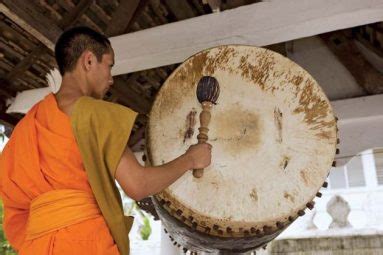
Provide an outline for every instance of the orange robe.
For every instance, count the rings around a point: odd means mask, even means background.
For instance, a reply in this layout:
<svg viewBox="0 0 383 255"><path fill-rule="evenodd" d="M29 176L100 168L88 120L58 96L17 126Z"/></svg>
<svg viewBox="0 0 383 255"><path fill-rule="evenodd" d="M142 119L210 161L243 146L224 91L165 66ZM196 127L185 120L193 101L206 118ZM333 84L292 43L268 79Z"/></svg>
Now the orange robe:
<svg viewBox="0 0 383 255"><path fill-rule="evenodd" d="M15 128L9 141L4 149L0 159L0 195L4 204L4 218L3 225L6 236L13 248L17 250L20 255L35 254L47 255L52 254L90 254L95 255L120 254L101 213L91 218L32 239L26 238L31 202L41 195L54 190L76 190L93 195L77 144L73 134L70 120L68 116L59 110L54 95L50 94L31 109ZM50 221L54 222L58 218L52 217Z"/></svg>

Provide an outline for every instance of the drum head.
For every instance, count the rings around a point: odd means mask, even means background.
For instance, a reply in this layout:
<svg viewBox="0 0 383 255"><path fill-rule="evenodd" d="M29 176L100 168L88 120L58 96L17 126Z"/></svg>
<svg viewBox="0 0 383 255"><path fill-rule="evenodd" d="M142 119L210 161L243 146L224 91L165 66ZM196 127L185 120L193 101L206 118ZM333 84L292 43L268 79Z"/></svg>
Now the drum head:
<svg viewBox="0 0 383 255"><path fill-rule="evenodd" d="M266 49L248 46L221 46L200 52L187 60L172 73L159 92L153 106L147 131L147 147L149 159L152 165L159 165L172 160L186 151L190 145L197 143L199 121L198 117L202 108L197 99L196 92L197 83L202 76L214 76L220 84L220 95L211 112L211 120L209 126L209 143L213 145L212 164L205 170L202 178L194 178L190 170L171 186L156 196L169 213L189 226L210 235L224 237L240 237L275 231L284 227L297 217L299 211L304 210L325 181L333 162L336 149L337 134L336 123L330 103L317 83L305 70L285 57ZM196 112L194 125L193 121L194 111Z"/></svg>

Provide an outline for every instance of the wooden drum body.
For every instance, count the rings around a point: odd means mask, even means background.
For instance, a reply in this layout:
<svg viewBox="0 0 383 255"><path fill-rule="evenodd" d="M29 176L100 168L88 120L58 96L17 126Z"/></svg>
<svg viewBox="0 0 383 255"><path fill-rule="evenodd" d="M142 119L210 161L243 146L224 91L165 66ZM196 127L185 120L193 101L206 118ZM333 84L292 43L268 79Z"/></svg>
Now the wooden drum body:
<svg viewBox="0 0 383 255"><path fill-rule="evenodd" d="M195 251L244 251L257 248L272 240L307 208L312 206L312 201L326 179L334 159L337 141L336 121L330 103L317 83L306 71L290 60L274 52L261 48L249 46L221 46L197 53L182 64L170 75L156 97L150 116L147 131L147 154L151 165L159 165L172 160L186 151L189 146L197 142L199 122L198 117L201 107L196 96L196 86L202 76L213 76L218 80L220 87L220 94L217 105L213 106L211 120L209 127L209 143L213 145L212 164L204 170L204 175L200 178L194 178L190 170L171 186L154 197L154 203L165 227L176 243Z"/></svg>

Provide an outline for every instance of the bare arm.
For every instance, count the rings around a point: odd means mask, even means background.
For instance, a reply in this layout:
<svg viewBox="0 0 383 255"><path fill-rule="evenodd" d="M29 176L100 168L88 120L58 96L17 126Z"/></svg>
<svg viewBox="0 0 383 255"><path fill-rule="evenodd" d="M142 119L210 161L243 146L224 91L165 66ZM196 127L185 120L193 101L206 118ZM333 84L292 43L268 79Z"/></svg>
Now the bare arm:
<svg viewBox="0 0 383 255"><path fill-rule="evenodd" d="M211 156L211 145L207 144L192 145L186 153L172 161L163 165L155 167L142 167L128 147L125 149L116 171L116 179L126 194L133 199L138 201L148 196L158 193L173 183L187 171L196 168L204 168L210 164Z"/></svg>

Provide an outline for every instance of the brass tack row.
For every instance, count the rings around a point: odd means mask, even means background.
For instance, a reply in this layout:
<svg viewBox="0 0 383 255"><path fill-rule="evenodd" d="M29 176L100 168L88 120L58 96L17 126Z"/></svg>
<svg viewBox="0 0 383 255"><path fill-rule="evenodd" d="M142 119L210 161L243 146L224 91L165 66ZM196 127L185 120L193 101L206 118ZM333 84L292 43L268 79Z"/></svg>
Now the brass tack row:
<svg viewBox="0 0 383 255"><path fill-rule="evenodd" d="M194 230L197 230L197 228L201 228L204 233L210 234L213 229L218 235L223 236L224 232L216 223L212 227L206 226L206 223L202 222L204 226L200 226L196 221L192 221L194 220L193 216L188 216L188 219L183 215L183 211L179 209L175 210L172 208L167 208L172 212L174 216L178 216L177 218L184 222L191 221L187 225L191 224L191 228ZM271 234L279 229L283 229L286 225L282 222L275 222L276 229L271 226L264 225L261 229L257 229L254 227L252 227L248 230L239 227L239 233L243 233L244 236L248 236L252 235L253 236L262 237L265 235ZM161 199L160 202L161 205L168 207L172 204L170 203L172 202ZM236 234L231 227L227 227L225 232L230 235ZM301 216L306 213L302 210L298 211L298 215ZM292 216L289 216L288 220L292 222L296 219ZM311 207L311 203L307 203L307 207ZM169 236L173 243L174 239L170 236ZM165 233L169 233L165 228L164 231ZM320 194L318 191L317 195ZM177 245L179 244L174 244Z"/></svg>
<svg viewBox="0 0 383 255"><path fill-rule="evenodd" d="M310 202L306 204L307 208L309 208L311 211L314 207L315 203L313 200L312 202Z"/></svg>
<svg viewBox="0 0 383 255"><path fill-rule="evenodd" d="M277 222L276 225L278 229L283 229L284 228L284 224L281 222Z"/></svg>

